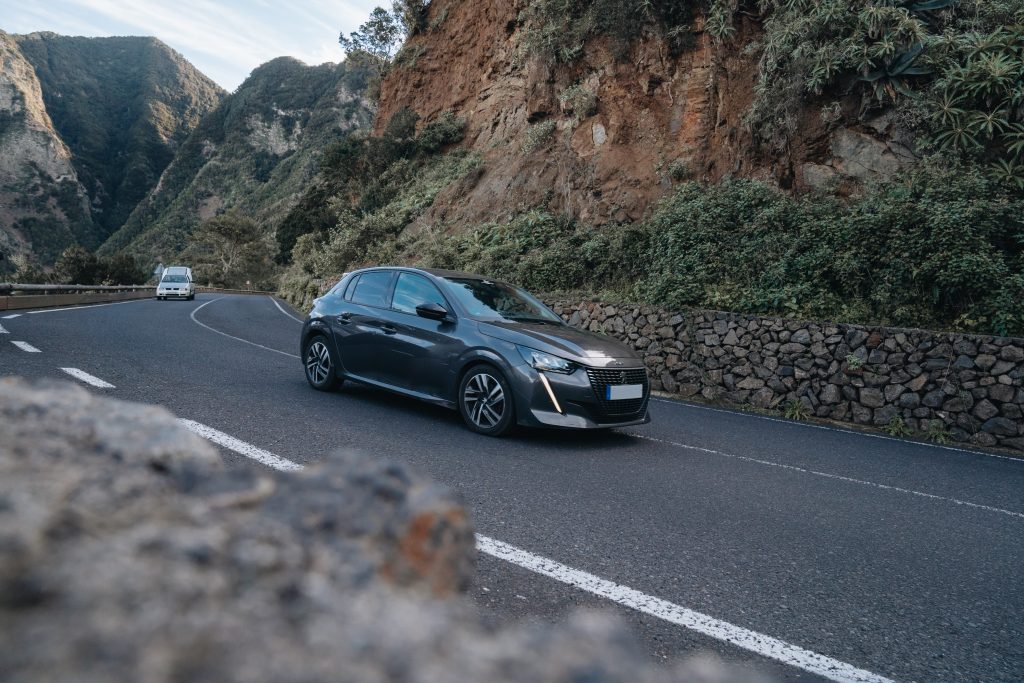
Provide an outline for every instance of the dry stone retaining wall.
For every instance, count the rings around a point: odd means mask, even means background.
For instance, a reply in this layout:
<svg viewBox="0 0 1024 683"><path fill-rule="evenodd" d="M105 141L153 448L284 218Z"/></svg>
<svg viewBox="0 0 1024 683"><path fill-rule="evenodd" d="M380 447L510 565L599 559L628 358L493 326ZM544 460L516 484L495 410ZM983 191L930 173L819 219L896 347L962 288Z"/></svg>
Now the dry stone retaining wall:
<svg viewBox="0 0 1024 683"><path fill-rule="evenodd" d="M986 447L997 446L1024 450L1024 339L935 332L921 330L810 322L709 311L674 312L651 307L593 302L549 301L553 309L572 325L618 338L637 350L644 358L654 388L679 395L765 408L781 408L800 401L806 414L864 425L887 427L903 426L912 431Z"/></svg>

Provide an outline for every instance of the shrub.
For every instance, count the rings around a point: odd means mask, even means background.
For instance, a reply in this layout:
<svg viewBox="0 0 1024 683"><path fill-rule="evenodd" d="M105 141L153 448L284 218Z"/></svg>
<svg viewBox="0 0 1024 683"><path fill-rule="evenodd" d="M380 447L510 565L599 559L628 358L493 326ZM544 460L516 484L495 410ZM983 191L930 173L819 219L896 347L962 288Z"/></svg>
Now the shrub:
<svg viewBox="0 0 1024 683"><path fill-rule="evenodd" d="M545 146L553 134L556 128L556 121L549 119L534 124L527 129L525 139L522 146L522 150L524 154L529 154Z"/></svg>
<svg viewBox="0 0 1024 683"><path fill-rule="evenodd" d="M591 116L597 112L597 94L592 90L581 84L576 84L560 92L558 98L564 108L573 113L574 125L578 125L582 120Z"/></svg>

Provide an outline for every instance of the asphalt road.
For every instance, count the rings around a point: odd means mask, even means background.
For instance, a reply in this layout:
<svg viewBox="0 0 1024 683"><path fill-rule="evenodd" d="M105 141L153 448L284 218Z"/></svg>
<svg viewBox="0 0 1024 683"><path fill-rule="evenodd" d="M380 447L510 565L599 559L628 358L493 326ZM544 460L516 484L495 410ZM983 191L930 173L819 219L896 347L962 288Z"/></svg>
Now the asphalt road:
<svg viewBox="0 0 1024 683"><path fill-rule="evenodd" d="M468 432L455 413L352 384L334 395L309 389L296 356L300 323L268 297L200 295L195 302L142 301L0 317L0 375L75 380L60 369L77 368L114 386L88 389L117 398L155 403L298 464L315 463L342 449L356 449L409 463L461 492L481 534L643 593L886 677L901 681L1024 680L1024 460L916 443L665 400L651 402L652 424L608 433L521 432L497 441ZM786 680L815 680L813 675L481 553L473 598L490 620L554 620L576 605L613 611L629 622L653 658L671 659L709 650L731 662L763 668ZM263 467L226 449L223 456L234 467Z"/></svg>

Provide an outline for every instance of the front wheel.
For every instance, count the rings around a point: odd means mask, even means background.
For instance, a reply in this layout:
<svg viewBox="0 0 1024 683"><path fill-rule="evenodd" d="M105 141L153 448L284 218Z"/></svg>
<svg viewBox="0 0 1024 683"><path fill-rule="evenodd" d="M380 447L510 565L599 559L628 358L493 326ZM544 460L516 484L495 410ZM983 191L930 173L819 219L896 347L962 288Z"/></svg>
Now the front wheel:
<svg viewBox="0 0 1024 683"><path fill-rule="evenodd" d="M470 370L464 377L460 384L458 405L460 414L468 427L478 433L489 436L500 436L508 432L514 423L514 401L510 386L500 371L488 365L481 365Z"/></svg>
<svg viewBox="0 0 1024 683"><path fill-rule="evenodd" d="M313 388L319 391L333 391L341 385L342 381L337 375L333 361L328 347L326 338L318 335L311 338L307 343L303 356L306 379Z"/></svg>

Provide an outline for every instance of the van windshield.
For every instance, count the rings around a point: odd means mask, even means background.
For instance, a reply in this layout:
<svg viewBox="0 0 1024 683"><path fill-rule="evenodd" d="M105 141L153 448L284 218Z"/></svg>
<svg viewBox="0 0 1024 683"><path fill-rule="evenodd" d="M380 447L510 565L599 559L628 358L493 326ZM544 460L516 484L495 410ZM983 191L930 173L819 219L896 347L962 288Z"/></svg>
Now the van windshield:
<svg viewBox="0 0 1024 683"><path fill-rule="evenodd" d="M184 283L188 281L185 275L173 274L165 275L162 279L162 283Z"/></svg>

